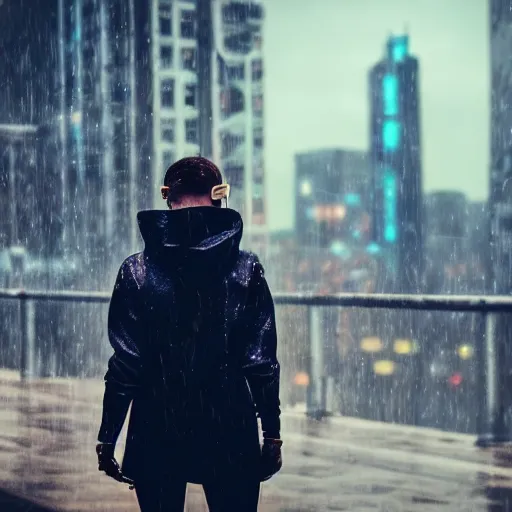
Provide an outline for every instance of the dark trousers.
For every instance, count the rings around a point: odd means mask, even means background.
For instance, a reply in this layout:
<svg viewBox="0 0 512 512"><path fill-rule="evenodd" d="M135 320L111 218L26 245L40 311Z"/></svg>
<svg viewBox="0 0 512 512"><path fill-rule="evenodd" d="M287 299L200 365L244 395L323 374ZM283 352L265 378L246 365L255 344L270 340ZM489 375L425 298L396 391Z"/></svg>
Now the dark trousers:
<svg viewBox="0 0 512 512"><path fill-rule="evenodd" d="M261 482L236 478L232 480L205 482L203 487L210 512L257 512ZM183 512L184 508L187 482L173 478L158 478L152 479L145 479L135 484L135 488L141 512Z"/></svg>

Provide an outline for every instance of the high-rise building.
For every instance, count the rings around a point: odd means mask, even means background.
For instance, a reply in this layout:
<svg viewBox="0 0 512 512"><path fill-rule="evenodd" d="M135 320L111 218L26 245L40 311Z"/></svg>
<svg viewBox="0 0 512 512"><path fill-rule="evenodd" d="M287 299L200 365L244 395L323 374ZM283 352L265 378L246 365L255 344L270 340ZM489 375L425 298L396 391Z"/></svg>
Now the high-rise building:
<svg viewBox="0 0 512 512"><path fill-rule="evenodd" d="M136 213L139 209L150 206L151 144L151 106L149 100L151 93L151 77L149 61L149 9L145 0L60 0L58 4L61 21L58 28L59 43L64 45L62 62L61 81L67 96L61 100L69 127L66 131L69 151L68 158L71 165L69 192L73 198L69 208L81 220L80 232L82 248L86 251L91 274L97 276L97 268L104 268L108 272L116 268L122 256L139 249Z"/></svg>
<svg viewBox="0 0 512 512"><path fill-rule="evenodd" d="M298 241L303 246L327 248L335 252L354 246L364 245L368 242L370 234L371 195L371 162L367 153L360 151L334 149L332 150L318 150L296 155L295 160L296 186L296 214L295 222Z"/></svg>
<svg viewBox="0 0 512 512"><path fill-rule="evenodd" d="M82 273L88 286L102 286L122 256L138 247L138 231L135 215L138 209L149 206L146 196L150 189L151 123L151 76L149 64L149 8L145 0L36 0L4 3L0 6L0 40L6 54L20 57L0 60L0 74L5 77L7 86L0 91L0 122L53 126L58 138L57 150L52 149L55 169L59 169L60 185L51 189L52 194L60 194L61 211L53 217L63 219L61 243L63 252L79 254L83 257ZM46 199L42 208L55 203L52 199ZM48 242L41 236L41 243Z"/></svg>
<svg viewBox="0 0 512 512"><path fill-rule="evenodd" d="M59 136L59 153L55 155L55 167L59 169L61 201L64 224L62 243L63 249L83 255L82 273L87 286L103 286L123 256L141 247L136 218L137 210L162 206L159 189L165 168L179 158L200 153L218 162L232 188L231 206L241 211L249 241L254 243L263 240L266 233L266 215L263 166L263 118L261 38L263 11L259 2L220 0L175 1L165 0L21 0L0 4L0 43L10 55L20 56L20 60L0 59L0 75L8 78L0 94L0 123L32 125L53 124Z"/></svg>
<svg viewBox="0 0 512 512"><path fill-rule="evenodd" d="M491 76L491 141L490 164L490 185L488 207L490 234L489 289L491 293L509 296L512 292L512 68L510 64L510 44L512 44L512 12L510 0L489 0ZM505 382L508 377L512 360L510 353L512 342L512 323L508 315L501 315L497 318L495 335L500 347L508 347L500 352L498 375ZM506 393L504 400L509 410L512 399L510 393ZM498 416L496 420L498 424L503 419ZM510 425L507 421L507 428L510 429Z"/></svg>
<svg viewBox="0 0 512 512"><path fill-rule="evenodd" d="M264 103L263 90L264 68L262 52L262 39L264 12L261 1L223 1L213 3L213 29L216 61L213 67L213 109L214 157L218 160L228 179L232 184L232 205L242 213L248 238L255 249L264 250L268 221L266 186L264 168Z"/></svg>
<svg viewBox="0 0 512 512"><path fill-rule="evenodd" d="M217 161L231 187L230 206L240 211L244 219L245 231L254 246L265 239L267 221L263 153L263 81L262 36L263 10L261 3L253 1L209 0L187 1L153 0L151 17L153 86L153 119L154 168L161 171L154 174L153 190L155 207L161 200L158 192L164 169L174 161L186 156L201 154Z"/></svg>
<svg viewBox="0 0 512 512"><path fill-rule="evenodd" d="M371 69L369 76L369 86L371 110L370 124L372 161L374 169L374 240L382 247L385 264L382 274L384 281L381 285L388 291L419 292L423 266L421 154L420 149L420 137L418 60L409 54L409 40L407 36L392 37L387 41L385 57Z"/></svg>
<svg viewBox="0 0 512 512"><path fill-rule="evenodd" d="M165 170L173 162L185 156L196 155L200 153L199 142L198 74L197 15L197 2L180 2L169 0L153 0L151 4L151 37L153 42L151 52L151 65L154 78L152 100L153 121L152 125L153 135L153 151L155 167L161 171L154 174L153 193L153 200L155 207L161 199L159 192Z"/></svg>
<svg viewBox="0 0 512 512"><path fill-rule="evenodd" d="M490 8L491 68L491 157L489 211L491 234L491 280L493 293L508 294L512 293L512 70L509 59L510 47L512 43L512 11L510 1L500 0L491 0L489 4Z"/></svg>
<svg viewBox="0 0 512 512"><path fill-rule="evenodd" d="M424 246L426 263L425 284L427 293L467 293L469 248L468 227L468 203L464 194L459 192L445 191L426 194L424 199L425 215Z"/></svg>

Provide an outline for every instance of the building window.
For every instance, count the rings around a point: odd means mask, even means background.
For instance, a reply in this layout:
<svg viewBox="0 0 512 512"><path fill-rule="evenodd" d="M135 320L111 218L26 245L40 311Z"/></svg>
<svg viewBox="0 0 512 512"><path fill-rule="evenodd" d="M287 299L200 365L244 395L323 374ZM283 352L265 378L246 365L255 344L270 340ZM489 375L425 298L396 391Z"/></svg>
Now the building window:
<svg viewBox="0 0 512 512"><path fill-rule="evenodd" d="M253 37L254 48L260 50L262 47L262 38L261 34L257 33L255 33Z"/></svg>
<svg viewBox="0 0 512 512"><path fill-rule="evenodd" d="M161 66L164 68L171 68L173 65L173 50L172 46L166 45L160 47L160 54Z"/></svg>
<svg viewBox="0 0 512 512"><path fill-rule="evenodd" d="M255 116L257 117L261 117L263 113L263 98L261 94L253 96L253 111Z"/></svg>
<svg viewBox="0 0 512 512"><path fill-rule="evenodd" d="M112 102L115 103L124 104L128 100L129 94L129 90L123 82L119 81L115 81L112 85L111 90L111 94Z"/></svg>
<svg viewBox="0 0 512 512"><path fill-rule="evenodd" d="M263 129L261 128L256 128L254 129L253 142L254 148L260 149L263 148Z"/></svg>
<svg viewBox="0 0 512 512"><path fill-rule="evenodd" d="M263 185L262 181L257 183L253 182L253 191L252 189L253 194L253 198L254 200L261 199L263 198L264 188L263 190Z"/></svg>
<svg viewBox="0 0 512 512"><path fill-rule="evenodd" d="M162 156L162 162L163 166L168 167L174 163L174 161L175 157L173 152L166 150L168 151L163 151Z"/></svg>
<svg viewBox="0 0 512 512"><path fill-rule="evenodd" d="M242 3L238 2L239 3L231 3L222 7L222 18L224 23L231 24L241 24L246 23L248 18L249 12L248 6Z"/></svg>
<svg viewBox="0 0 512 512"><path fill-rule="evenodd" d="M242 189L244 185L244 168L243 164L237 163L229 163L224 166L224 172L226 177L226 181L229 183L232 188L232 195L234 196L236 193L236 189Z"/></svg>
<svg viewBox="0 0 512 512"><path fill-rule="evenodd" d="M252 63L252 81L255 82L261 81L263 74L263 68L262 61L263 60L259 59L258 60L254 60Z"/></svg>
<svg viewBox="0 0 512 512"><path fill-rule="evenodd" d="M397 187L396 176L392 170L389 169L385 171L383 179L384 211L384 237L385 241L392 243L396 242L398 230L397 225Z"/></svg>
<svg viewBox="0 0 512 512"><path fill-rule="evenodd" d="M221 155L223 159L231 155L237 147L244 143L244 137L241 135L234 135L230 133L222 133L221 136Z"/></svg>
<svg viewBox="0 0 512 512"><path fill-rule="evenodd" d="M186 85L185 86L185 105L193 107L197 107L197 88L195 84L188 84Z"/></svg>
<svg viewBox="0 0 512 512"><path fill-rule="evenodd" d="M398 113L398 105L399 101L398 94L398 79L396 75L392 74L387 74L383 77L382 86L383 90L384 110L384 115L389 116L396 116Z"/></svg>
<svg viewBox="0 0 512 512"><path fill-rule="evenodd" d="M263 18L263 10L262 6L255 4L249 4L249 17L253 19L257 19L259 20Z"/></svg>
<svg viewBox="0 0 512 512"><path fill-rule="evenodd" d="M259 160L253 160L253 177L254 183L262 183L264 178L263 166L263 162L260 158Z"/></svg>
<svg viewBox="0 0 512 512"><path fill-rule="evenodd" d="M225 118L237 113L244 111L244 96L242 92L238 89L234 87L230 88L222 91L220 95L220 101L221 111L223 118Z"/></svg>
<svg viewBox="0 0 512 512"><path fill-rule="evenodd" d="M189 143L197 143L198 141L198 126L197 119L190 119L185 121L186 142Z"/></svg>
<svg viewBox="0 0 512 512"><path fill-rule="evenodd" d="M227 76L229 80L244 80L245 74L244 64L242 62L242 64L231 66L227 66Z"/></svg>
<svg viewBox="0 0 512 512"><path fill-rule="evenodd" d="M190 10L182 10L181 13L181 38L191 39L195 38L195 12Z"/></svg>
<svg viewBox="0 0 512 512"><path fill-rule="evenodd" d="M163 118L161 121L161 137L162 141L170 143L175 143L175 120L168 118Z"/></svg>
<svg viewBox="0 0 512 512"><path fill-rule="evenodd" d="M224 45L227 50L234 53L245 55L251 51L253 42L253 32L250 30L244 30L238 33L227 35L224 39Z"/></svg>
<svg viewBox="0 0 512 512"><path fill-rule="evenodd" d="M160 34L164 36L172 36L172 6L169 4L163 4L161 3L159 7L159 24Z"/></svg>
<svg viewBox="0 0 512 512"><path fill-rule="evenodd" d="M383 143L384 147L384 151L389 152L395 151L399 147L400 143L401 135L401 126L399 122L395 120L385 120L383 125L382 132Z"/></svg>
<svg viewBox="0 0 512 512"><path fill-rule="evenodd" d="M165 108L174 108L174 80L170 79L161 81L161 106Z"/></svg>
<svg viewBox="0 0 512 512"><path fill-rule="evenodd" d="M256 215L263 214L264 212L264 203L263 198L254 198L253 201L253 214Z"/></svg>
<svg viewBox="0 0 512 512"><path fill-rule="evenodd" d="M195 49L191 48L184 48L181 52L181 61L182 69L190 70L195 72L196 66L196 53Z"/></svg>

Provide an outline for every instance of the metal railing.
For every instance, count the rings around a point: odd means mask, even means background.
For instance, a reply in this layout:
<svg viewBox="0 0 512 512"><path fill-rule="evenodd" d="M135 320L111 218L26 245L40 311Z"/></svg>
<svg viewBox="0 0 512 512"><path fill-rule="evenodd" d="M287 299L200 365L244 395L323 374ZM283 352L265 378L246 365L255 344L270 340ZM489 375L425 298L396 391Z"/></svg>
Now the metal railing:
<svg viewBox="0 0 512 512"><path fill-rule="evenodd" d="M275 304L284 305L303 306L308 308L308 334L310 354L309 382L307 397L307 415L322 417L327 409L328 380L324 372L324 355L319 307L332 306L356 308L375 308L395 310L435 311L454 312L472 312L481 314L482 337L483 343L476 350L477 364L481 370L478 386L481 423L476 445L483 447L511 441L504 419L505 406L501 389L503 384L499 368L499 353L496 336L497 315L501 313L512 313L512 296L462 296L344 293L328 295L301 293L275 293L274 298ZM50 292L9 289L0 289L0 299L11 299L20 301L21 315L21 351L20 372L22 381L34 377L35 337L34 319L35 315L35 302L49 301L93 303L109 303L111 293L95 292L59 291Z"/></svg>

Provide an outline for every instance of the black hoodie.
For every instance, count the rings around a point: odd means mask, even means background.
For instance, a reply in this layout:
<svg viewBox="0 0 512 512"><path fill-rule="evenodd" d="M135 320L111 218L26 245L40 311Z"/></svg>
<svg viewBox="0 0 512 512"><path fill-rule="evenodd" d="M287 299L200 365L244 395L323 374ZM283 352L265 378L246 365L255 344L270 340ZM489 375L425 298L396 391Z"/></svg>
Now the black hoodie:
<svg viewBox="0 0 512 512"><path fill-rule="evenodd" d="M279 437L279 364L276 357L276 334L273 301L260 263L255 255L238 249L243 229L241 216L235 210L210 207L196 207L176 210L155 210L138 212L138 222L145 245L144 251L128 257L119 270L109 309L108 326L109 339L114 351L107 370L102 423L98 440L115 444L130 405L133 400L123 467L125 475L135 480L141 474L150 471L166 471L192 482L200 483L222 473L232 475L258 470L259 452L256 412L261 419L264 433L269 437Z"/></svg>

